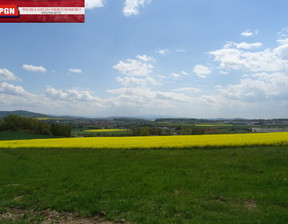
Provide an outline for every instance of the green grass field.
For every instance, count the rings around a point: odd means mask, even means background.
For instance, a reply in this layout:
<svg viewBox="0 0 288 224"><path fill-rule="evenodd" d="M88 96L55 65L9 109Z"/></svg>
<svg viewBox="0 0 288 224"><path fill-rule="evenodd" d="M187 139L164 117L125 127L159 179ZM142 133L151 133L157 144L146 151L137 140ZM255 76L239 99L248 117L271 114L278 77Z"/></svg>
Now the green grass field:
<svg viewBox="0 0 288 224"><path fill-rule="evenodd" d="M235 148L152 150L154 149L136 150L55 149L0 149L0 213L4 213L10 209L42 211L48 209L56 210L60 212L71 212L78 211L81 216L93 216L104 210L107 220L125 219L129 223L148 223L171 224L178 223L201 224L218 223L225 224L286 223L288 219L288 146L255 147ZM41 217L31 219L28 214L8 223L33 223L40 223ZM1 224L9 222L0 220Z"/></svg>

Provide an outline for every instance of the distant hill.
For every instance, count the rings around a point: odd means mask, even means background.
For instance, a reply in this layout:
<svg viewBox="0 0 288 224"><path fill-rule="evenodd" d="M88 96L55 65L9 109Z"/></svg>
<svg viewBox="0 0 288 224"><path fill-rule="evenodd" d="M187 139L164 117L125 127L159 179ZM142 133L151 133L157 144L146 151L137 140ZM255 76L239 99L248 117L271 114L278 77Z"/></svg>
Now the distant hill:
<svg viewBox="0 0 288 224"><path fill-rule="evenodd" d="M2 118L10 114L12 114L25 117L34 118L45 118L50 116L44 114L31 112L29 111L19 110L15 110L17 111L0 111L0 118Z"/></svg>

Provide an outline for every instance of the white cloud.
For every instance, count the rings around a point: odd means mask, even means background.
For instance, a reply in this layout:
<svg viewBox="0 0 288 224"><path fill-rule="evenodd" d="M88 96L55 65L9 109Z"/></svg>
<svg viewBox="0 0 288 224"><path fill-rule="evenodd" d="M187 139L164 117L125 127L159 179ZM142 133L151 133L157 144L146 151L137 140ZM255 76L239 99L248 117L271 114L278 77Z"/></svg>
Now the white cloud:
<svg viewBox="0 0 288 224"><path fill-rule="evenodd" d="M190 99L189 97L181 93L170 92L154 91L149 88L145 87L131 88L126 87L117 89L107 90L107 92L112 94L116 94L117 96L110 99L111 103L115 106L120 108L131 107L135 108L139 112L143 114L148 113L149 115L151 110L156 111L163 110L163 112L168 109L177 108L177 104L189 101Z"/></svg>
<svg viewBox="0 0 288 224"><path fill-rule="evenodd" d="M194 67L193 72L198 76L202 78L204 78L211 73L211 72L210 68L207 67L203 65L197 65L195 66Z"/></svg>
<svg viewBox="0 0 288 224"><path fill-rule="evenodd" d="M69 71L73 73L82 73L82 70L80 69L74 69L70 68Z"/></svg>
<svg viewBox="0 0 288 224"><path fill-rule="evenodd" d="M143 86L147 85L148 82L147 81L145 78L136 78L133 76L128 76L124 77L116 77L116 81L120 83L122 85L126 87L131 86L137 85L139 86Z"/></svg>
<svg viewBox="0 0 288 224"><path fill-rule="evenodd" d="M21 108L27 110L53 114L61 115L65 114L86 116L88 112L92 115L94 115L101 109L102 111L105 107L105 101L100 98L93 95L91 91L68 90L66 91L58 90L52 87L47 87L44 94L36 94L30 93L20 86L17 86L4 82L0 84L0 105L5 105L5 108L13 110Z"/></svg>
<svg viewBox="0 0 288 224"><path fill-rule="evenodd" d="M4 94L19 95L25 96L29 96L30 94L26 91L25 91L23 87L19 86L17 86L10 84L6 82L2 82L0 86L0 92Z"/></svg>
<svg viewBox="0 0 288 224"><path fill-rule="evenodd" d="M142 58L141 60L129 59L126 60L126 62L120 61L118 63L112 67L125 75L132 76L146 76L152 72L152 70L154 67L153 65L147 62L147 58L148 59L150 60L148 56L145 55L145 57L142 56L138 56L139 59L139 57ZM145 59L143 62L143 58Z"/></svg>
<svg viewBox="0 0 288 224"><path fill-rule="evenodd" d="M198 93L202 92L202 90L198 88L188 87L181 87L183 88L178 88L173 90L173 91L178 92L183 92L194 93Z"/></svg>
<svg viewBox="0 0 288 224"><path fill-rule="evenodd" d="M161 85L161 83L155 79L150 76L146 77L147 82L153 85Z"/></svg>
<svg viewBox="0 0 288 224"><path fill-rule="evenodd" d="M72 89L68 90L65 92L61 90L58 90L50 86L49 85L46 89L45 94L46 97L57 100L61 100L74 102L78 102L82 101L90 102L94 101L95 102L101 102L102 100L98 97L93 96L91 91L81 91Z"/></svg>
<svg viewBox="0 0 288 224"><path fill-rule="evenodd" d="M221 95L228 98L228 99L244 101L262 101L266 99L266 96L273 94L272 90L272 86L265 82L261 80L243 79L245 80L241 80L239 84L231 85L225 88L226 87L218 87L218 90Z"/></svg>
<svg viewBox="0 0 288 224"><path fill-rule="evenodd" d="M287 42L283 41L279 42L279 46L273 49L266 49L262 51L245 51L230 47L228 49L226 45L223 49L209 52L209 54L215 56L214 60L220 63L220 69L231 70L245 71L256 72L274 72L288 69L288 65L286 59L288 52L288 47Z"/></svg>
<svg viewBox="0 0 288 224"><path fill-rule="evenodd" d="M243 32L242 31L241 36L245 37L249 37L257 34L258 32L258 30L253 31L247 30Z"/></svg>
<svg viewBox="0 0 288 224"><path fill-rule="evenodd" d="M8 110L13 110L21 108L27 110L36 111L39 106L43 105L47 105L48 102L40 95L32 94L27 91L21 86L12 85L12 84L6 82L2 82L0 85L0 105L5 105L5 109Z"/></svg>
<svg viewBox="0 0 288 224"><path fill-rule="evenodd" d="M189 97L186 95L181 93L169 92L157 92L157 97L162 100L168 100L169 103L170 101L170 105L175 105L173 102L173 101L178 102L186 102L190 101L190 97ZM176 106L172 106L174 107Z"/></svg>
<svg viewBox="0 0 288 224"><path fill-rule="evenodd" d="M23 69L29 71L36 72L40 72L45 73L47 71L46 68L45 68L42 66L38 66L23 64Z"/></svg>
<svg viewBox="0 0 288 224"><path fill-rule="evenodd" d="M130 106L135 107L142 105L148 106L148 104L150 104L152 99L154 99L156 94L148 88L144 87L131 88L125 87L123 88L107 90L107 92L112 94L116 94L117 96L110 99L111 102L114 106L119 107L123 107L127 106L132 107Z"/></svg>
<svg viewBox="0 0 288 224"><path fill-rule="evenodd" d="M223 47L226 48L231 48L235 46L238 49L245 49L247 50L253 48L258 48L262 46L262 43L258 42L254 43L249 43L245 42L237 43L229 42Z"/></svg>
<svg viewBox="0 0 288 224"><path fill-rule="evenodd" d="M167 49L160 49L155 52L162 55L164 55L162 56L169 54L170 51Z"/></svg>
<svg viewBox="0 0 288 224"><path fill-rule="evenodd" d="M67 98L68 96L68 94L60 90L57 90L52 87L48 86L46 89L45 94L47 97L54 99L63 99L63 100Z"/></svg>
<svg viewBox="0 0 288 224"><path fill-rule="evenodd" d="M11 80L19 80L19 78L18 78L13 74L15 73L13 73L7 69L3 68L5 69L1 69L0 67L0 81Z"/></svg>
<svg viewBox="0 0 288 224"><path fill-rule="evenodd" d="M288 37L288 27L283 28L279 33L278 31L278 34L279 38L282 39L287 39Z"/></svg>
<svg viewBox="0 0 288 224"><path fill-rule="evenodd" d="M242 32L241 35L241 36L248 37L253 35L253 32L245 31L246 32Z"/></svg>
<svg viewBox="0 0 288 224"><path fill-rule="evenodd" d="M145 55L138 55L135 57L145 62L147 62L151 61L152 62L156 60L152 57L148 56L144 54Z"/></svg>
<svg viewBox="0 0 288 224"><path fill-rule="evenodd" d="M170 78L174 79L175 80L180 78L184 76L188 76L190 74L184 71L182 71L177 73L172 73L170 74Z"/></svg>
<svg viewBox="0 0 288 224"><path fill-rule="evenodd" d="M104 5L104 0L85 0L85 8L88 9L92 9L98 7L103 7Z"/></svg>
<svg viewBox="0 0 288 224"><path fill-rule="evenodd" d="M181 71L181 74L187 76L190 74L184 71Z"/></svg>
<svg viewBox="0 0 288 224"><path fill-rule="evenodd" d="M142 7L143 7L151 2L151 0L125 0L123 11L123 14L128 17L133 15L137 15L141 12L138 10Z"/></svg>
<svg viewBox="0 0 288 224"><path fill-rule="evenodd" d="M181 75L178 73L172 73L171 76L172 78L176 79L180 78Z"/></svg>
<svg viewBox="0 0 288 224"><path fill-rule="evenodd" d="M155 62L155 58L145 55L137 55L136 58L140 60L131 59L127 59L126 62L120 61L115 65L112 67L122 73L125 76L123 77L116 76L116 81L125 87L145 86L152 85L160 85L161 77L156 77L159 81L158 81L150 75L152 73L154 66L149 62Z"/></svg>
<svg viewBox="0 0 288 224"><path fill-rule="evenodd" d="M278 40L278 43L281 45L277 47L274 49L274 51L279 57L280 58L284 60L288 60L288 39L281 39L283 40Z"/></svg>
<svg viewBox="0 0 288 224"><path fill-rule="evenodd" d="M247 78L240 80L239 84L228 85L227 87L219 86L217 88L219 92L222 96L233 100L248 101L263 101L272 99L276 100L280 100L285 99L288 93L288 76L284 73L255 73L252 78Z"/></svg>

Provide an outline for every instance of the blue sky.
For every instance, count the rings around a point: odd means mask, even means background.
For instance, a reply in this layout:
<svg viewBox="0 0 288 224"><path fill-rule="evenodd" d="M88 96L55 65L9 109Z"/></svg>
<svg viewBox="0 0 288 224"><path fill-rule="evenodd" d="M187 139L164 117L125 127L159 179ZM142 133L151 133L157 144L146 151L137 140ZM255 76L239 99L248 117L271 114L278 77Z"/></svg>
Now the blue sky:
<svg viewBox="0 0 288 224"><path fill-rule="evenodd" d="M284 0L271 1L249 0L95 0L86 0L86 23L79 24L1 24L0 85L0 110L26 110L57 115L79 115L93 117L158 115L176 117L216 118L222 117L229 118L241 117L246 118L287 118L288 106L288 1Z"/></svg>

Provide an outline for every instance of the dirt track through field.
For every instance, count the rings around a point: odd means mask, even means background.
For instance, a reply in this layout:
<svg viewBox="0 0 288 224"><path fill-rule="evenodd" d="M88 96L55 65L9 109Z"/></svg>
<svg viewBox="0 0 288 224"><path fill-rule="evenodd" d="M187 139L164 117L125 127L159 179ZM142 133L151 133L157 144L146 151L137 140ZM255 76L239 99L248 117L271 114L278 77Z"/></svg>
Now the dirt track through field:
<svg viewBox="0 0 288 224"><path fill-rule="evenodd" d="M87 218L80 218L78 213L77 212L71 213L64 212L60 213L56 211L52 210L38 211L23 210L15 209L8 209L7 212L0 214L0 221L12 222L18 220L22 219L29 223L50 224L105 224L124 223L129 224L124 219L114 220L113 222L105 220L106 213L105 212L101 212L96 216L91 217Z"/></svg>

